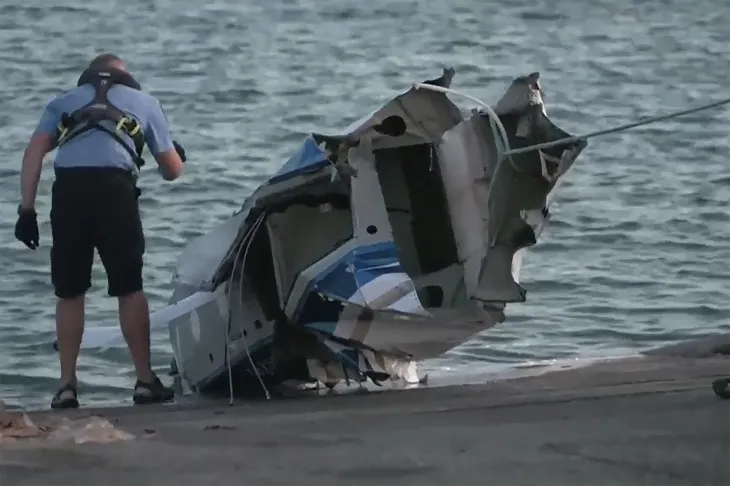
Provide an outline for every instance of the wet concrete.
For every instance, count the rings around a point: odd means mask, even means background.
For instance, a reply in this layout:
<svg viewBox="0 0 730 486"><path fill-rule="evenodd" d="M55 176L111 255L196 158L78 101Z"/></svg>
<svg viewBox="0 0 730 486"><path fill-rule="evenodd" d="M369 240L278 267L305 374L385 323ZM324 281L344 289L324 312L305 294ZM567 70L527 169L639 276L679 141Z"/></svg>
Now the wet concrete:
<svg viewBox="0 0 730 486"><path fill-rule="evenodd" d="M687 485L730 485L730 400L720 400L709 387L714 378L730 375L730 358L717 354L682 351L599 363L588 367L480 385L450 386L353 396L335 396L241 404L202 404L87 410L64 413L65 418L79 420L100 414L118 429L135 436L133 440L102 444L49 440L20 440L0 446L0 486L105 485L178 485L224 484L308 486L347 485L543 485L576 486ZM58 414L35 413L30 416L37 423L57 419Z"/></svg>

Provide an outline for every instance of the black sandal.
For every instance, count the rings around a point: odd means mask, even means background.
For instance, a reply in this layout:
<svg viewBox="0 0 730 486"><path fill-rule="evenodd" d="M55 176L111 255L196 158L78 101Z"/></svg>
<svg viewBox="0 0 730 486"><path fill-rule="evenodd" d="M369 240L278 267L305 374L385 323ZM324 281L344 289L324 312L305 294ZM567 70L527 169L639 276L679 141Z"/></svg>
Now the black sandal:
<svg viewBox="0 0 730 486"><path fill-rule="evenodd" d="M161 403L167 402L174 399L174 391L171 387L166 387L155 374L153 383L147 383L137 380L134 390L133 399L134 403L138 405Z"/></svg>
<svg viewBox="0 0 730 486"><path fill-rule="evenodd" d="M58 389L58 390L54 395L51 402L51 409L69 409L78 408L79 405L76 386L69 384L67 384Z"/></svg>

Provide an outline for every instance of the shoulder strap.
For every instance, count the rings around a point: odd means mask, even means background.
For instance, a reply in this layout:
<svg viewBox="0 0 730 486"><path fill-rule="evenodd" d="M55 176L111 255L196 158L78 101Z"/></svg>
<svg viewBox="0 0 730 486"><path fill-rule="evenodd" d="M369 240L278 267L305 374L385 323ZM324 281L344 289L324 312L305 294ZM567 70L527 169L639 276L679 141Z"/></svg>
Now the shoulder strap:
<svg viewBox="0 0 730 486"><path fill-rule="evenodd" d="M95 93L93 100L78 110L70 114L64 113L59 128L59 146L83 133L93 129L104 131L120 143L130 155L138 167L144 166L144 161L141 156L145 143L141 128L137 122L113 105L108 99L108 91L115 84L121 84L137 90L141 87L129 73L116 69L109 69L104 71L88 70L84 71L77 82L78 87L89 83L93 86ZM134 144L134 150L118 135L120 131L125 132L132 140ZM116 130L113 131L101 124L102 121L110 121L116 124Z"/></svg>

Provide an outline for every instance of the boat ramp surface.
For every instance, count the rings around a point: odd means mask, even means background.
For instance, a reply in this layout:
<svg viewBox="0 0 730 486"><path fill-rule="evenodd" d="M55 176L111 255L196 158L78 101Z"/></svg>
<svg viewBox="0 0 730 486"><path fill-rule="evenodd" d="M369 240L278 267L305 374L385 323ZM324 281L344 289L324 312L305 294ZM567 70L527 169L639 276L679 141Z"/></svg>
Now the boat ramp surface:
<svg viewBox="0 0 730 486"><path fill-rule="evenodd" d="M4 437L0 445L0 486L174 485L235 484L256 486L361 485L427 486L434 485L584 486L679 485L730 485L730 400L720 400L709 387L713 379L730 374L730 359L716 343L703 351L695 344L665 349L639 357L599 362L591 366L483 384L435 387L402 391L235 404L213 403L84 410L63 413L35 412L24 417L31 438Z"/></svg>

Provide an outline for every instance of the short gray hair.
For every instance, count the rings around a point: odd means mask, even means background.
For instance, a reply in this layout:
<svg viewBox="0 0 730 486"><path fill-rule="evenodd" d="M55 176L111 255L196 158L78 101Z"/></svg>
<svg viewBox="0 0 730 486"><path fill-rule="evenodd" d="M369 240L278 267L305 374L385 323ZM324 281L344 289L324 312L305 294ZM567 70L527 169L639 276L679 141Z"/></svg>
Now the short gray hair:
<svg viewBox="0 0 730 486"><path fill-rule="evenodd" d="M117 67L124 64L124 61L118 56L114 54L110 53L104 53L96 56L89 64L88 69L96 71L106 69Z"/></svg>

